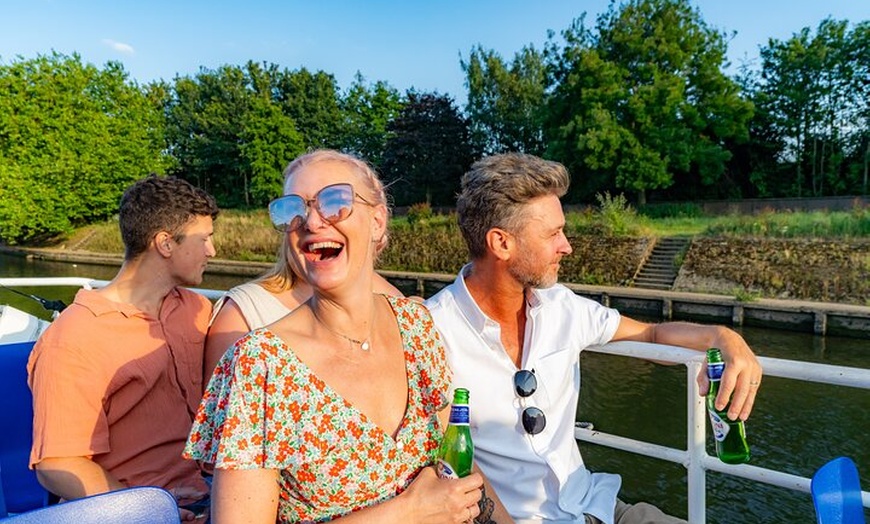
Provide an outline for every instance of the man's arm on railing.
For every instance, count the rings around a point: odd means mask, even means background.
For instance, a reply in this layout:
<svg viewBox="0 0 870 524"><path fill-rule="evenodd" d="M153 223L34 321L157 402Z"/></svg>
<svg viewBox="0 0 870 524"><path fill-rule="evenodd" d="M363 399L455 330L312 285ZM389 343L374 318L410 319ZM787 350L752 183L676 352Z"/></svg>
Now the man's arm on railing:
<svg viewBox="0 0 870 524"><path fill-rule="evenodd" d="M658 324L644 323L623 316L612 341L629 340L678 346L701 351L714 347L721 348L726 365L716 402L716 407L721 410L730 401L728 416L733 420L739 419L746 420L751 412L762 376L762 368L756 357L741 335L733 330L723 326L702 325L685 322L669 322ZM709 385L705 369L697 377L701 395L705 395Z"/></svg>

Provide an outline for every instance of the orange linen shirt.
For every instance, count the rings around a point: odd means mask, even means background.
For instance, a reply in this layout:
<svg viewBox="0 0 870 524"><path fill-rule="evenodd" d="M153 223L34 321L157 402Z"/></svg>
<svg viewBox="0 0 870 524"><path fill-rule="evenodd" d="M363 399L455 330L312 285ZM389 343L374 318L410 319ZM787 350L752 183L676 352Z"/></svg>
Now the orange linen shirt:
<svg viewBox="0 0 870 524"><path fill-rule="evenodd" d="M47 458L87 456L127 486L152 485L169 489L183 486L209 492L196 463L182 459L181 455L203 392L202 379L204 340L212 306L206 298L184 288L175 288L164 300L158 318L154 318L130 305L111 302L93 290L79 290L73 303L52 324L35 345L28 362L28 382L34 397L34 428L30 467Z"/></svg>

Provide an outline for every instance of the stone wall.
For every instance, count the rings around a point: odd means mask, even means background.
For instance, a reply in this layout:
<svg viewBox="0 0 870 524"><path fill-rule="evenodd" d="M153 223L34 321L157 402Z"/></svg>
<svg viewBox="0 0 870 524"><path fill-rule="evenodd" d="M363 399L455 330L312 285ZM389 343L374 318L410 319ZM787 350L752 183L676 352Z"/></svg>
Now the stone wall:
<svg viewBox="0 0 870 524"><path fill-rule="evenodd" d="M686 255L673 289L677 291L723 293L734 294L736 290L771 298L807 300L863 305L870 305L870 239L857 239L849 240L700 237L695 239Z"/></svg>

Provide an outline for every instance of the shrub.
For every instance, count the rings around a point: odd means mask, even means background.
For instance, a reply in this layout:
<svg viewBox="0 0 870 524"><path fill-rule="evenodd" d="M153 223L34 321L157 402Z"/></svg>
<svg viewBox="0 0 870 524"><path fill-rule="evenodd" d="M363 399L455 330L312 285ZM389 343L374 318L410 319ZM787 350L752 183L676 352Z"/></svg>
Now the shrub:
<svg viewBox="0 0 870 524"><path fill-rule="evenodd" d="M704 233L708 236L751 236L775 238L851 238L867 236L870 232L870 213L859 209L854 209L849 212L814 212L800 213L767 211L754 215L746 215L722 217L709 226Z"/></svg>
<svg viewBox="0 0 870 524"><path fill-rule="evenodd" d="M757 291L753 290L749 290L744 287L736 287L732 292L735 298L739 302L751 302L756 300L761 297L761 293Z"/></svg>
<svg viewBox="0 0 870 524"><path fill-rule="evenodd" d="M433 217L433 212L429 202L422 202L411 205L408 211L406 217L408 223L413 226L414 225L427 222L429 220Z"/></svg>
<svg viewBox="0 0 870 524"><path fill-rule="evenodd" d="M609 192L595 194L599 205L597 216L599 220L599 224L604 234L620 236L634 233L639 229L638 216L636 210L629 205L625 196L622 193L612 197Z"/></svg>

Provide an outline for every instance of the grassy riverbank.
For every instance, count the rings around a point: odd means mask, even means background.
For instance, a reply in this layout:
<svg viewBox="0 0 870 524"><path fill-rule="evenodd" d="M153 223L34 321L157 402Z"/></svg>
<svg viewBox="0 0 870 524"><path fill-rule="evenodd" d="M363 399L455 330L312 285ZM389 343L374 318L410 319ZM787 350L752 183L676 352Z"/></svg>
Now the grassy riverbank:
<svg viewBox="0 0 870 524"><path fill-rule="evenodd" d="M567 213L566 232L571 240L575 253L563 260L561 276L563 281L587 284L628 286L658 238L669 236L689 236L693 238L692 246L676 262L681 268L674 290L734 295L747 301L757 297L786 298L870 305L870 208L836 213L763 213L758 215L712 217L692 216L691 208L672 212L680 216L653 218L639 214L618 198L604 197L598 209ZM379 262L379 268L403 271L454 273L466 262L466 250L453 215L434 215L425 208L417 207L406 216L392 219L390 244ZM266 211L229 211L223 211L215 226L215 242L220 258L239 261L272 262L280 236L270 225ZM115 222L107 222L82 228L54 247L67 250L106 253L122 253L122 247Z"/></svg>

